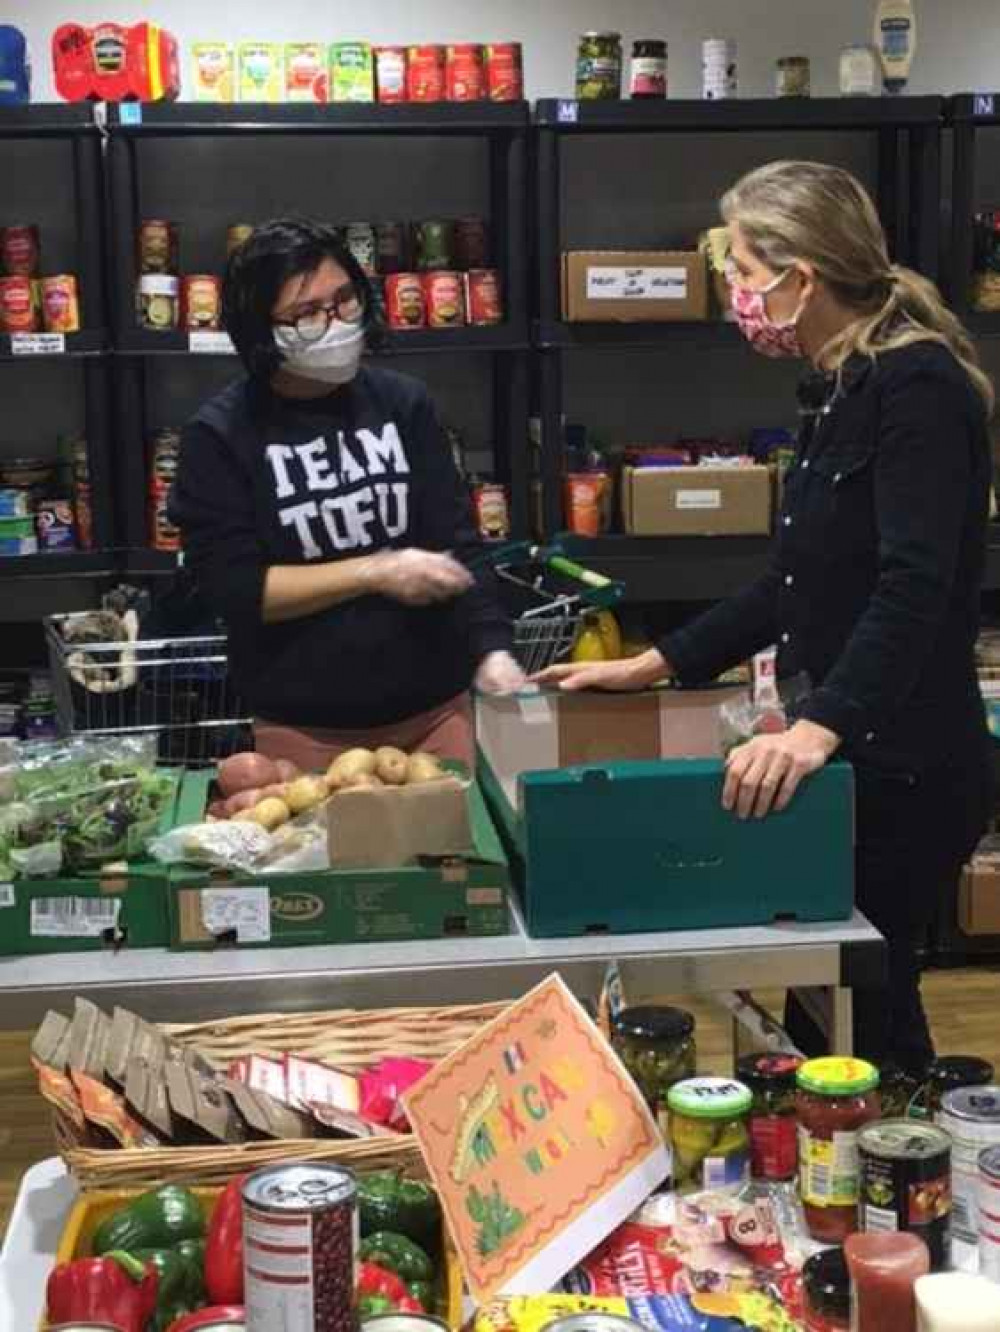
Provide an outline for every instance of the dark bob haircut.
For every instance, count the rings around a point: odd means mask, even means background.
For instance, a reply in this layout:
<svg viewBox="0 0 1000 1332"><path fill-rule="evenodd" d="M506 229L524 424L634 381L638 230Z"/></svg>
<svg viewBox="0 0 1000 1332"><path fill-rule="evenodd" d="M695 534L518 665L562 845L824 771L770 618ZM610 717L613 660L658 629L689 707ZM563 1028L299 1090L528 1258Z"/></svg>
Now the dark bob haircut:
<svg viewBox="0 0 1000 1332"><path fill-rule="evenodd" d="M334 226L320 221L285 216L258 225L246 241L235 250L229 260L223 286L222 320L248 373L256 379L269 380L280 366L282 358L275 343L272 328L272 312L284 284L290 279L314 272L326 259L332 259L344 269L360 295L364 308L364 325L369 347L377 346L381 339L382 321L371 282Z"/></svg>

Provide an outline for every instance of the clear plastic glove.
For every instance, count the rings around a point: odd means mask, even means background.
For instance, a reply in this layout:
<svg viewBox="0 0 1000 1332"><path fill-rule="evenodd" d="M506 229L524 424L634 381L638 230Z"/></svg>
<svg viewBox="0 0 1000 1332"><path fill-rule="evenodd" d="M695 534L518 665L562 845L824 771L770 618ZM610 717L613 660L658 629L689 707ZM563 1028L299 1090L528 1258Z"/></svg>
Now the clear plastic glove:
<svg viewBox="0 0 1000 1332"><path fill-rule="evenodd" d="M526 682L526 677L524 672L510 653L501 650L491 652L483 659L478 668L475 679L475 687L479 692L492 695L506 695L514 693L523 688Z"/></svg>
<svg viewBox="0 0 1000 1332"><path fill-rule="evenodd" d="M470 572L450 554L408 548L400 551L387 551L372 558L372 589L387 597L407 605L422 606L453 599L468 591L474 583Z"/></svg>

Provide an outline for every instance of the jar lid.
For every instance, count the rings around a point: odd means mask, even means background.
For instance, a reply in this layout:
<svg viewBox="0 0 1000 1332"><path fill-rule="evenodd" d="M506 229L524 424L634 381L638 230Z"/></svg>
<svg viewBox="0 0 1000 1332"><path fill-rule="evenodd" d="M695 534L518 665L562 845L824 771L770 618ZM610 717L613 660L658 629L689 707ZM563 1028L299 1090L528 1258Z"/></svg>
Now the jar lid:
<svg viewBox="0 0 1000 1332"><path fill-rule="evenodd" d="M879 1084L879 1074L875 1066L866 1061L847 1057L833 1056L808 1061L798 1070L797 1077L798 1086L805 1091L824 1096L859 1095L877 1088Z"/></svg>
<svg viewBox="0 0 1000 1332"><path fill-rule="evenodd" d="M756 1053L742 1056L736 1066L737 1078L752 1089L778 1088L792 1090L795 1086L797 1073L804 1061L799 1057L781 1054L767 1054Z"/></svg>
<svg viewBox="0 0 1000 1332"><path fill-rule="evenodd" d="M803 1265L803 1281L809 1302L814 1312L841 1319L846 1322L850 1317L850 1278L843 1249L838 1247L824 1250L814 1255Z"/></svg>
<svg viewBox="0 0 1000 1332"><path fill-rule="evenodd" d="M931 1065L929 1073L929 1081L938 1087L951 1088L970 1086L982 1086L990 1084L994 1077L994 1067L987 1060L969 1056L948 1056L936 1059Z"/></svg>
<svg viewBox="0 0 1000 1332"><path fill-rule="evenodd" d="M657 1043L683 1040L691 1036L695 1028L695 1019L688 1011L668 1006L638 1006L625 1009L613 1019L613 1028L615 1033L625 1037Z"/></svg>
<svg viewBox="0 0 1000 1332"><path fill-rule="evenodd" d="M613 41L621 42L621 33L614 31L594 31L583 32L582 39L591 39Z"/></svg>
<svg viewBox="0 0 1000 1332"><path fill-rule="evenodd" d="M670 1110L688 1117L712 1119L729 1118L747 1113L751 1109L753 1099L751 1091L741 1083L731 1079L712 1077L701 1077L683 1081L674 1085L668 1092L667 1103Z"/></svg>
<svg viewBox="0 0 1000 1332"><path fill-rule="evenodd" d="M908 1160L931 1161L937 1158L948 1158L951 1151L951 1138L946 1132L932 1125L911 1119L902 1118L878 1121L864 1127L858 1135L858 1147L869 1155L896 1161Z"/></svg>

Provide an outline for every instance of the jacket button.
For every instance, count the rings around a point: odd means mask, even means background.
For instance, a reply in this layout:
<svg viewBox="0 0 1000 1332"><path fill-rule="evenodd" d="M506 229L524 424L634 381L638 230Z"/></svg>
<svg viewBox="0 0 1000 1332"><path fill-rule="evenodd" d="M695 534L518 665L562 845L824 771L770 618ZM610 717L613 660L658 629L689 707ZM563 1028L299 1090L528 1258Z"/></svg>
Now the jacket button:
<svg viewBox="0 0 1000 1332"><path fill-rule="evenodd" d="M786 515L783 519L783 524L786 528L792 526L792 520L791 516Z"/></svg>
<svg viewBox="0 0 1000 1332"><path fill-rule="evenodd" d="M876 739L876 733L873 731L871 731L866 734L865 739L867 743L873 743Z"/></svg>
<svg viewBox="0 0 1000 1332"><path fill-rule="evenodd" d="M791 573L785 576L784 582L786 586L791 587L794 583L794 577Z"/></svg>
<svg viewBox="0 0 1000 1332"><path fill-rule="evenodd" d="M781 634L781 643L787 645L790 641L790 635L787 631Z"/></svg>

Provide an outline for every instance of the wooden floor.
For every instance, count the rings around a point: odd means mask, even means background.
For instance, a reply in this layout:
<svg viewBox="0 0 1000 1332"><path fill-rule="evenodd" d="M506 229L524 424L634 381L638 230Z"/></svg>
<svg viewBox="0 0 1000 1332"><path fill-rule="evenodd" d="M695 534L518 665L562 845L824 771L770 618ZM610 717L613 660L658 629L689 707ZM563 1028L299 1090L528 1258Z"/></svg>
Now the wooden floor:
<svg viewBox="0 0 1000 1332"><path fill-rule="evenodd" d="M21 1175L31 1164L52 1154L53 1146L47 1109L35 1091L35 1078L28 1064L29 1034L0 1034L0 1236L4 1233ZM939 1053L975 1054L990 1060L1000 1069L1000 970L971 969L962 971L932 972L925 977L924 992ZM700 1067L707 1072L731 1072L731 1050L729 1021L712 1003L681 1001L696 1014ZM774 1009L780 1001L781 995L760 996Z"/></svg>

